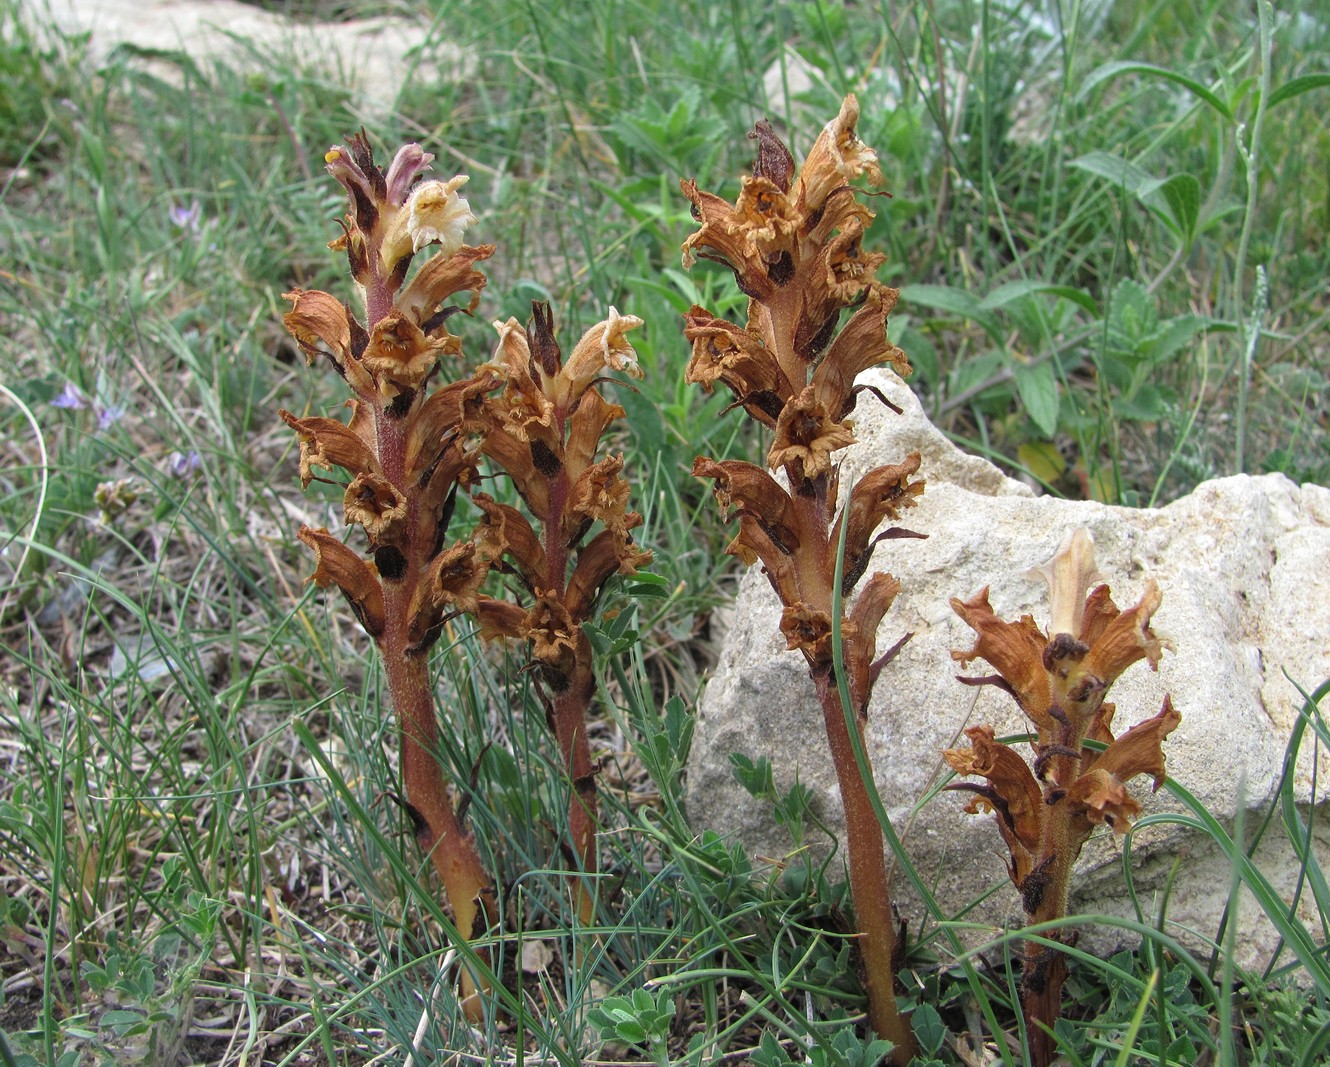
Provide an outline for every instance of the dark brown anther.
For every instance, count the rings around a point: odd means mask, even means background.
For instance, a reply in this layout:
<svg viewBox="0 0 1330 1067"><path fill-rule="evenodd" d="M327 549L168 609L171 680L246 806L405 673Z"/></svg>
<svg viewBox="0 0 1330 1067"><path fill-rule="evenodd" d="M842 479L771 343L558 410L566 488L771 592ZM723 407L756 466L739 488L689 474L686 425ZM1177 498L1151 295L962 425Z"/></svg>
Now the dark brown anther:
<svg viewBox="0 0 1330 1067"><path fill-rule="evenodd" d="M540 301L532 301L532 315L527 324L526 330L529 348L532 358L548 378L553 378L559 371L562 365L561 349L555 337L552 311L548 302Z"/></svg>
<svg viewBox="0 0 1330 1067"><path fill-rule="evenodd" d="M374 553L375 565L381 578L387 581L394 582L399 581L405 573L407 564L403 553L395 546L388 545L378 547Z"/></svg>
<svg viewBox="0 0 1330 1067"><path fill-rule="evenodd" d="M1046 890L1051 882L1051 869L1056 858L1052 854L1026 876L1019 888L1022 899L1022 906L1027 915L1037 912Z"/></svg>
<svg viewBox="0 0 1330 1067"><path fill-rule="evenodd" d="M1053 671L1059 661L1070 658L1077 660L1081 659L1089 651L1089 647L1076 639L1071 634L1059 633L1053 637L1046 647L1043 656L1043 664L1046 670Z"/></svg>
<svg viewBox="0 0 1330 1067"><path fill-rule="evenodd" d="M543 442L536 438L532 438L529 443L532 461L537 471L547 478L555 478L563 468L562 460Z"/></svg>
<svg viewBox="0 0 1330 1067"><path fill-rule="evenodd" d="M795 169L795 162L789 150L777 135L767 118L758 121L748 137L758 142L757 157L753 166L753 176L769 179L782 193L788 193L792 185Z"/></svg>
<svg viewBox="0 0 1330 1067"><path fill-rule="evenodd" d="M768 263L767 270L768 277L777 287L784 286L793 277L795 270L791 254L787 251L782 251L776 259Z"/></svg>

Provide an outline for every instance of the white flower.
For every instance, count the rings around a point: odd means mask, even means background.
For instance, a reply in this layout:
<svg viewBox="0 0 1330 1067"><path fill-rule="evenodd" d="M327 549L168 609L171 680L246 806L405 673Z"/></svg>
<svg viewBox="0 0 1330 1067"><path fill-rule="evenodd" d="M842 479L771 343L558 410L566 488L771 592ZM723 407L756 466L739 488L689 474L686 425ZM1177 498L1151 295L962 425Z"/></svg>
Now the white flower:
<svg viewBox="0 0 1330 1067"><path fill-rule="evenodd" d="M445 182L434 180L423 182L413 191L406 206L408 211L407 231L410 237L413 251L417 252L426 245L437 242L444 256L450 256L462 246L465 229L478 220L471 212L468 201L457 195L457 190L470 179L465 175L458 175Z"/></svg>

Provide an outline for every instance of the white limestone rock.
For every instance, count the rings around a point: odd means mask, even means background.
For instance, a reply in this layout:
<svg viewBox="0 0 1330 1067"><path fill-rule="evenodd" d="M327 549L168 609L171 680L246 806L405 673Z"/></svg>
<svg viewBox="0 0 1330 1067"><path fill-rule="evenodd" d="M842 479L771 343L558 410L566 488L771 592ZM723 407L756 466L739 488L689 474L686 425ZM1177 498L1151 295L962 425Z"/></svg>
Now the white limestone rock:
<svg viewBox="0 0 1330 1067"><path fill-rule="evenodd" d="M447 75L462 78L475 60L435 31L428 19L385 16L332 22L300 21L235 0L22 0L33 26L48 26L70 35L88 33L93 63L102 64L118 46L127 44L144 51L183 51L199 62L217 59L243 70L262 65L261 56L287 59L293 68L316 71L331 84L353 89L368 118L388 113L408 76L421 80ZM172 68L162 67L168 77Z"/></svg>
<svg viewBox="0 0 1330 1067"><path fill-rule="evenodd" d="M856 411L859 444L849 449L843 470L848 479L918 448L928 491L900 523L930 538L884 542L875 553L874 567L897 575L904 589L883 621L877 645L884 650L908 630L915 635L882 674L871 704L867 741L881 795L913 861L947 910L961 909L992 883L1005 887L965 918L998 926L1020 924L1019 900L1005 877L1005 849L990 817L963 814L966 796L947 793L919 802L944 773L940 750L964 745L963 727L986 721L1001 735L1028 728L1011 699L994 688L959 685L949 650L972 648L974 636L949 607L949 597L969 598L987 584L995 611L1008 620L1027 612L1047 624L1046 586L1027 570L1050 559L1066 532L1083 525L1094 534L1098 567L1120 607L1134 605L1148 576L1158 580L1164 597L1152 627L1175 645L1155 674L1142 662L1127 670L1110 692L1117 733L1157 712L1167 692L1183 720L1164 745L1170 773L1230 829L1241 812L1249 831L1278 785L1289 733L1304 703L1296 685L1310 691L1330 676L1330 488L1296 485L1281 475L1211 480L1168 507L1146 511L1036 496L982 459L964 455L931 425L905 384L885 370L866 377L906 412L897 416L863 393ZM834 826L841 818L818 705L800 653L786 651L778 630L779 603L758 567L741 580L734 617L715 673L700 704L689 779L689 809L698 825L737 835L757 855L780 856L791 848L789 837L772 819L769 805L750 799L731 774L730 753L769 757L782 792L797 779L814 792L819 811ZM1231 882L1230 865L1199 833L1171 824L1150 826L1133 836L1133 872L1147 922L1169 877L1168 933L1196 939L1216 934ZM1134 917L1122 883L1121 839L1103 831L1086 846L1074 883L1074 910ZM1272 952L1276 936L1247 897L1239 916L1240 964L1257 964ZM1273 827L1257 860L1290 900L1298 861ZM1293 789L1301 810L1324 802L1328 760L1313 768L1310 739L1297 765ZM1132 792L1146 801L1146 814L1184 810L1165 790L1152 798L1138 779ZM1114 929L1084 929L1081 944L1105 950L1128 939ZM916 932L925 919L903 876L897 878L899 901ZM976 660L967 674L989 673L987 664Z"/></svg>

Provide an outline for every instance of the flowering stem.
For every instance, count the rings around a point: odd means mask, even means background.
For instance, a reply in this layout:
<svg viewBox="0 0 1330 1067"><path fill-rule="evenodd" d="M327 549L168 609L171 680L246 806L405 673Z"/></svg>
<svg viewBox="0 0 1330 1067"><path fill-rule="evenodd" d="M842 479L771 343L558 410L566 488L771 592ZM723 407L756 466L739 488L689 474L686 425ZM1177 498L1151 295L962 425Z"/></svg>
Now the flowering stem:
<svg viewBox="0 0 1330 1067"><path fill-rule="evenodd" d="M493 890L471 836L463 830L454 811L450 791L438 758L438 730L432 689L429 683L427 657L389 654L393 631L404 632L404 625L394 625L393 619L406 619L404 614L388 614L389 627L384 636L384 661L392 704L397 717L402 748L402 768L407 803L418 845L429 855L441 879L460 935L470 942L497 920ZM490 991L487 980L462 973L463 1007L468 1018L475 1022L483 1018L482 994Z"/></svg>
<svg viewBox="0 0 1330 1067"><path fill-rule="evenodd" d="M857 943L863 964L870 1024L879 1037L893 1042L892 1062L904 1066L913 1054L913 1034L897 1007L894 989L896 943L884 843L865 781L860 773L845 714L832 672L818 673L815 681L845 814L849 877L859 935Z"/></svg>
<svg viewBox="0 0 1330 1067"><path fill-rule="evenodd" d="M1064 795L1048 805L1033 873L1023 892L1027 926L1062 919L1067 913L1071 873L1084 841L1073 826L1074 807ZM1021 994L1033 1067L1047 1067L1057 1050L1052 1030L1061 1013L1062 989L1068 973L1064 953L1043 943L1027 941L1024 948L1024 964ZM1052 758L1047 795L1060 795L1080 775L1081 759L1059 755Z"/></svg>
<svg viewBox="0 0 1330 1067"><path fill-rule="evenodd" d="M835 551L835 564L827 597L832 617L832 669L816 674L815 681L845 814L850 883L860 940L871 1024L878 1036L893 1042L892 1062L903 1067L915 1054L914 1036L907 1020L900 1013L895 999L896 943L893 908L882 831L869 789L873 771L862 739L870 692L852 692L847 677L836 678L835 663L845 664L843 586L847 523L842 521ZM820 511L826 513L826 476L816 479ZM875 636L857 633L850 640L873 641ZM824 516L819 528L829 528ZM852 724L857 736L851 736Z"/></svg>
<svg viewBox="0 0 1330 1067"><path fill-rule="evenodd" d="M565 688L552 700L552 726L571 788L568 812L568 835L581 877L576 879L574 894L579 921L586 927L594 922L595 904L594 883L598 865L595 834L598 820L598 797L586 726L586 714L595 689L590 642L579 629L574 656L575 669ZM565 514L569 503L570 484L567 468L563 465L549 481L549 512L542 526L547 576L555 594L562 601L566 596L568 551L563 536ZM567 446L567 412L559 405L554 415L559 439Z"/></svg>

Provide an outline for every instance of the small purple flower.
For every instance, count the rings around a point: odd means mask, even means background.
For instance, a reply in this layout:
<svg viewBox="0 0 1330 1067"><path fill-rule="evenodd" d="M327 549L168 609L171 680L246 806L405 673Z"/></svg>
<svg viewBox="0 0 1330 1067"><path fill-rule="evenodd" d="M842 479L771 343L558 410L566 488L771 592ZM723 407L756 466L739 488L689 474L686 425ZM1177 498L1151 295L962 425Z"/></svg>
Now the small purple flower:
<svg viewBox="0 0 1330 1067"><path fill-rule="evenodd" d="M123 418L127 409L122 405L109 405L98 402L94 405L97 417L98 429L103 432L109 429Z"/></svg>
<svg viewBox="0 0 1330 1067"><path fill-rule="evenodd" d="M65 385L61 392L50 401L51 406L71 410L81 410L87 406L87 402L77 387L72 381L66 381Z"/></svg>
<svg viewBox="0 0 1330 1067"><path fill-rule="evenodd" d="M187 208L177 204L172 206L169 211L170 222L177 229L194 233L200 232L202 206L198 200L194 199Z"/></svg>
<svg viewBox="0 0 1330 1067"><path fill-rule="evenodd" d="M178 451L171 451L166 462L168 471L173 477L182 478L201 469L201 456L197 451L191 450L185 454Z"/></svg>

